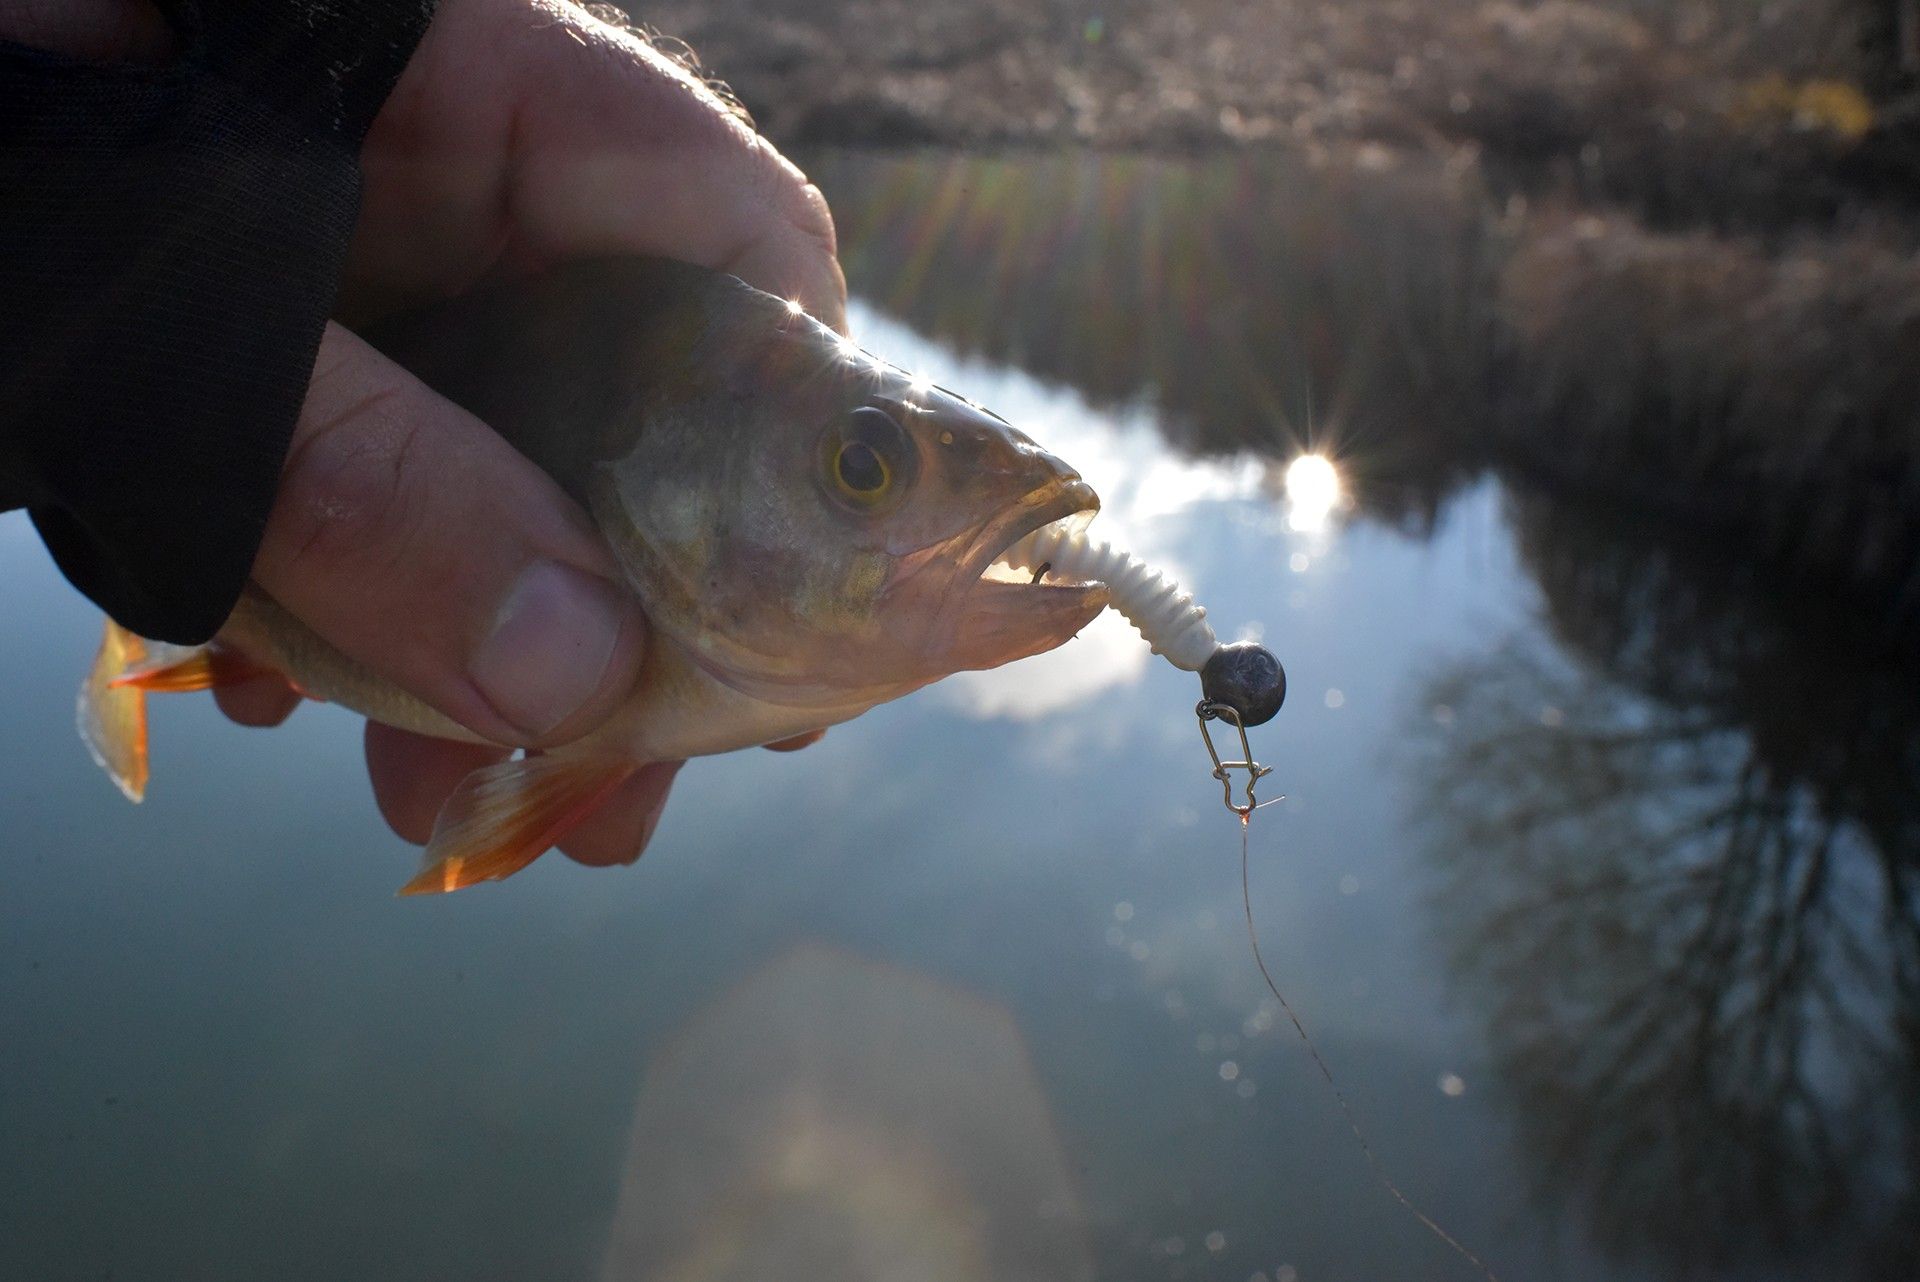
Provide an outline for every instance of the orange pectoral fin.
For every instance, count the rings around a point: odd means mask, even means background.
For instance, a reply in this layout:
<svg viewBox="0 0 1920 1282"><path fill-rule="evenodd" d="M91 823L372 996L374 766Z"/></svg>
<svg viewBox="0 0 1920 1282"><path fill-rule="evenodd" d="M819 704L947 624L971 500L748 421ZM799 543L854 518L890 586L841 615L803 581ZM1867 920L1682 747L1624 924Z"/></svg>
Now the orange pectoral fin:
<svg viewBox="0 0 1920 1282"><path fill-rule="evenodd" d="M76 717L79 732L94 759L131 802L142 801L149 776L148 740L144 690L118 685L118 677L129 668L148 660L149 643L107 618L99 651L78 695Z"/></svg>
<svg viewBox="0 0 1920 1282"><path fill-rule="evenodd" d="M403 896L448 892L484 881L505 878L529 865L597 806L637 768L636 763L595 758L576 758L561 754L526 758L476 770L466 777L441 809L419 874L397 892Z"/></svg>

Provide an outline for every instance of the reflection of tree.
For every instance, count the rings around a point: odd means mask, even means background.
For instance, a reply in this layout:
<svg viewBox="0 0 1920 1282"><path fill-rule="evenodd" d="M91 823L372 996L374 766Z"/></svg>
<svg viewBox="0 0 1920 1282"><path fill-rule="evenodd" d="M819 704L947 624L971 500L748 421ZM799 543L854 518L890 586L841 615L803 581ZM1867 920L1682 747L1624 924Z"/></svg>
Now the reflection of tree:
<svg viewBox="0 0 1920 1282"><path fill-rule="evenodd" d="M1483 420L1493 243L1454 182L1437 172L1313 164L1283 155L1227 156L1201 161L1139 156L1073 155L984 158L934 152L906 157L832 153L808 159L808 169L835 203L848 276L855 290L945 343L1069 383L1100 405L1151 402L1172 436L1201 450L1330 448L1377 514L1419 523L1474 465L1473 427Z"/></svg>
<svg viewBox="0 0 1920 1282"><path fill-rule="evenodd" d="M1650 1251L1688 1268L1783 1251L1833 1257L1858 1277L1884 1276L1894 1261L1920 1259L1920 671L1893 658L1875 658L1836 626L1767 611L1734 573L1600 537L1563 507L1521 504L1516 519L1556 633L1583 658L1578 667L1522 641L1446 673L1429 688L1426 749L1442 910L1457 970L1485 1003L1497 1069L1513 1093L1544 1191L1583 1206L1602 1239L1624 1253Z"/></svg>

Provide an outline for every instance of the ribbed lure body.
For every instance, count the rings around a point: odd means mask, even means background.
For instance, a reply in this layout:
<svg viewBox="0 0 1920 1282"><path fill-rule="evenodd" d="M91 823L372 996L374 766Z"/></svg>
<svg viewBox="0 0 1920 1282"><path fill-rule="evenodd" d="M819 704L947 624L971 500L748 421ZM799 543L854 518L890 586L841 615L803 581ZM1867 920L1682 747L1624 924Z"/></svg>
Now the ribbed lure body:
<svg viewBox="0 0 1920 1282"><path fill-rule="evenodd" d="M1218 641L1202 607L1176 583L1119 548L1094 539L1071 522L1057 522L1038 529L1012 546L1001 558L1018 569L1037 572L1044 566L1060 578L1101 582L1108 586L1111 603L1150 644L1153 650L1183 670L1199 672L1218 649Z"/></svg>

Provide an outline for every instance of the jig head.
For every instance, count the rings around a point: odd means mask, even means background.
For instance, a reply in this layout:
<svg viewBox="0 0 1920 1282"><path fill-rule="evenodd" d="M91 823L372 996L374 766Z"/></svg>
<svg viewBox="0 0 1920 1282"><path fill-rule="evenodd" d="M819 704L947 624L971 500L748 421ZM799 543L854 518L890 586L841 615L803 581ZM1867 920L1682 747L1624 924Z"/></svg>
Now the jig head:
<svg viewBox="0 0 1920 1282"><path fill-rule="evenodd" d="M1220 645L1203 609L1177 584L1120 549L1095 540L1070 520L1043 526L1020 539L1001 556L1010 566L1032 572L1035 583L1050 571L1107 584L1112 604L1158 652L1179 668L1200 673L1204 698L1195 709L1213 766L1212 775L1224 785L1226 806L1245 821L1263 802L1255 801L1254 786L1271 770L1254 761L1245 730L1272 719L1286 699L1286 673L1271 652L1251 640ZM1218 752L1207 723L1216 719L1234 725L1240 741L1242 759L1225 762ZM1245 802L1235 802L1231 772L1246 770Z"/></svg>
<svg viewBox="0 0 1920 1282"><path fill-rule="evenodd" d="M1196 715L1213 768L1212 776L1222 784L1225 806L1246 822L1254 810L1269 803L1256 800L1255 787L1272 770L1254 760L1246 727L1265 723L1277 713L1286 698L1285 671L1272 653L1251 640L1218 646L1201 669L1203 698L1196 706ZM1238 737L1241 756L1236 760L1223 760L1208 725L1217 719L1234 727ZM1244 802L1234 800L1233 770L1245 771Z"/></svg>

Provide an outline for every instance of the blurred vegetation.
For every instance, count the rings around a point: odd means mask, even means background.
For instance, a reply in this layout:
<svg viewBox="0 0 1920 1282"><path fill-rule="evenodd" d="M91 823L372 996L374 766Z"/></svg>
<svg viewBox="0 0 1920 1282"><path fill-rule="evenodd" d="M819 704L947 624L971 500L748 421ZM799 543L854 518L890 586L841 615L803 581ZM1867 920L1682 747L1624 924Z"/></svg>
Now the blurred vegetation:
<svg viewBox="0 0 1920 1282"><path fill-rule="evenodd" d="M1920 50L1910 29L1915 0L1543 0L1527 4L1468 0L978 0L933 6L898 0L671 0L645 9L645 20L689 41L727 78L770 135L784 144L964 146L975 150L1088 144L1108 149L1337 148L1370 145L1440 154L1469 150L1504 189L1625 204L1663 227L1690 222L1763 229L1887 203L1909 210L1920 193Z"/></svg>

